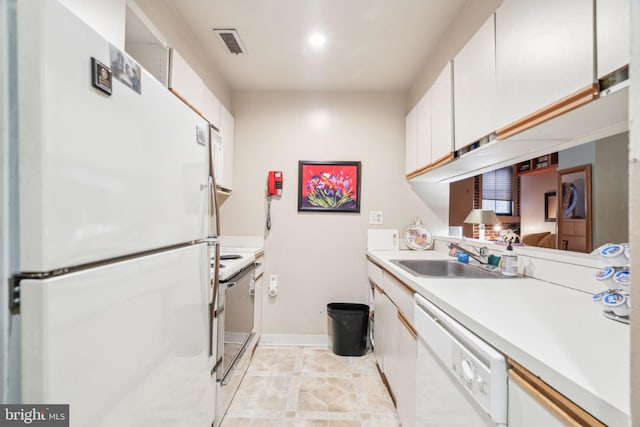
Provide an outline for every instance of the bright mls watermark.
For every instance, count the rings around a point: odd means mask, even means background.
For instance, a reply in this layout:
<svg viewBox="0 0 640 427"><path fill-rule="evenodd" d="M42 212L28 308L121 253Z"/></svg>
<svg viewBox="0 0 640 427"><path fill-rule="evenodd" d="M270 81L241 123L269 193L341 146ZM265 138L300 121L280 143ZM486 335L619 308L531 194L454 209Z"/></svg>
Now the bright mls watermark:
<svg viewBox="0 0 640 427"><path fill-rule="evenodd" d="M41 405L15 404L17 405L0 405L0 427L19 426L58 427L69 427L69 404Z"/></svg>

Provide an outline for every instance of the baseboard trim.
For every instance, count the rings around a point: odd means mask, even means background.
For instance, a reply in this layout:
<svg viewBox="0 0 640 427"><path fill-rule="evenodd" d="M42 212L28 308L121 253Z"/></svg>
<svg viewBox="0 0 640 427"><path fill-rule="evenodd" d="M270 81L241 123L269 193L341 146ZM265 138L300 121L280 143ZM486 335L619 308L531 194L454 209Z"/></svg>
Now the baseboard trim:
<svg viewBox="0 0 640 427"><path fill-rule="evenodd" d="M260 339L260 344L265 345L299 346L330 347L330 340L328 335L308 335L286 334L268 334L262 333Z"/></svg>

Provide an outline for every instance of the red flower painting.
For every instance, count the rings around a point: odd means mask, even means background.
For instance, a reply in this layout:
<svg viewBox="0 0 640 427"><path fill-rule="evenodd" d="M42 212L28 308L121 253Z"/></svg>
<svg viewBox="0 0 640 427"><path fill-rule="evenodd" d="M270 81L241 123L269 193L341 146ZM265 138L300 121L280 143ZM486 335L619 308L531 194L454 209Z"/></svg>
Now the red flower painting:
<svg viewBox="0 0 640 427"><path fill-rule="evenodd" d="M299 200L298 211L311 210L347 212L359 212L360 166L360 162L320 162L300 161L299 166Z"/></svg>

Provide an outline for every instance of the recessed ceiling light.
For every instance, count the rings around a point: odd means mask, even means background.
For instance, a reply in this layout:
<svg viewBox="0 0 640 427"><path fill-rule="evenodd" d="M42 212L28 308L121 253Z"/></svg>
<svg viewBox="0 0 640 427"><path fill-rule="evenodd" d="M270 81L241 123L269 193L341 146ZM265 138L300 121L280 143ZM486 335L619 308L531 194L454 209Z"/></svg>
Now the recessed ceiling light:
<svg viewBox="0 0 640 427"><path fill-rule="evenodd" d="M315 48L320 48L324 46L326 42L326 38L323 34L319 33L315 33L310 36L308 40L310 45Z"/></svg>

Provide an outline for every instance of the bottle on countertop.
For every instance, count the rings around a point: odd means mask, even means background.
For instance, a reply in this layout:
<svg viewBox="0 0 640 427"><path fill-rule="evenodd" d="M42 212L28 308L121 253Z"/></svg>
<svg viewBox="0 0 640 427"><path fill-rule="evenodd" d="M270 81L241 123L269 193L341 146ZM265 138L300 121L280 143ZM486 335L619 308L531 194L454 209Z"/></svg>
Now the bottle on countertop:
<svg viewBox="0 0 640 427"><path fill-rule="evenodd" d="M501 271L503 275L510 276L518 276L517 264L518 266L518 258L517 254L513 249L510 241L508 245L502 254L501 263Z"/></svg>

